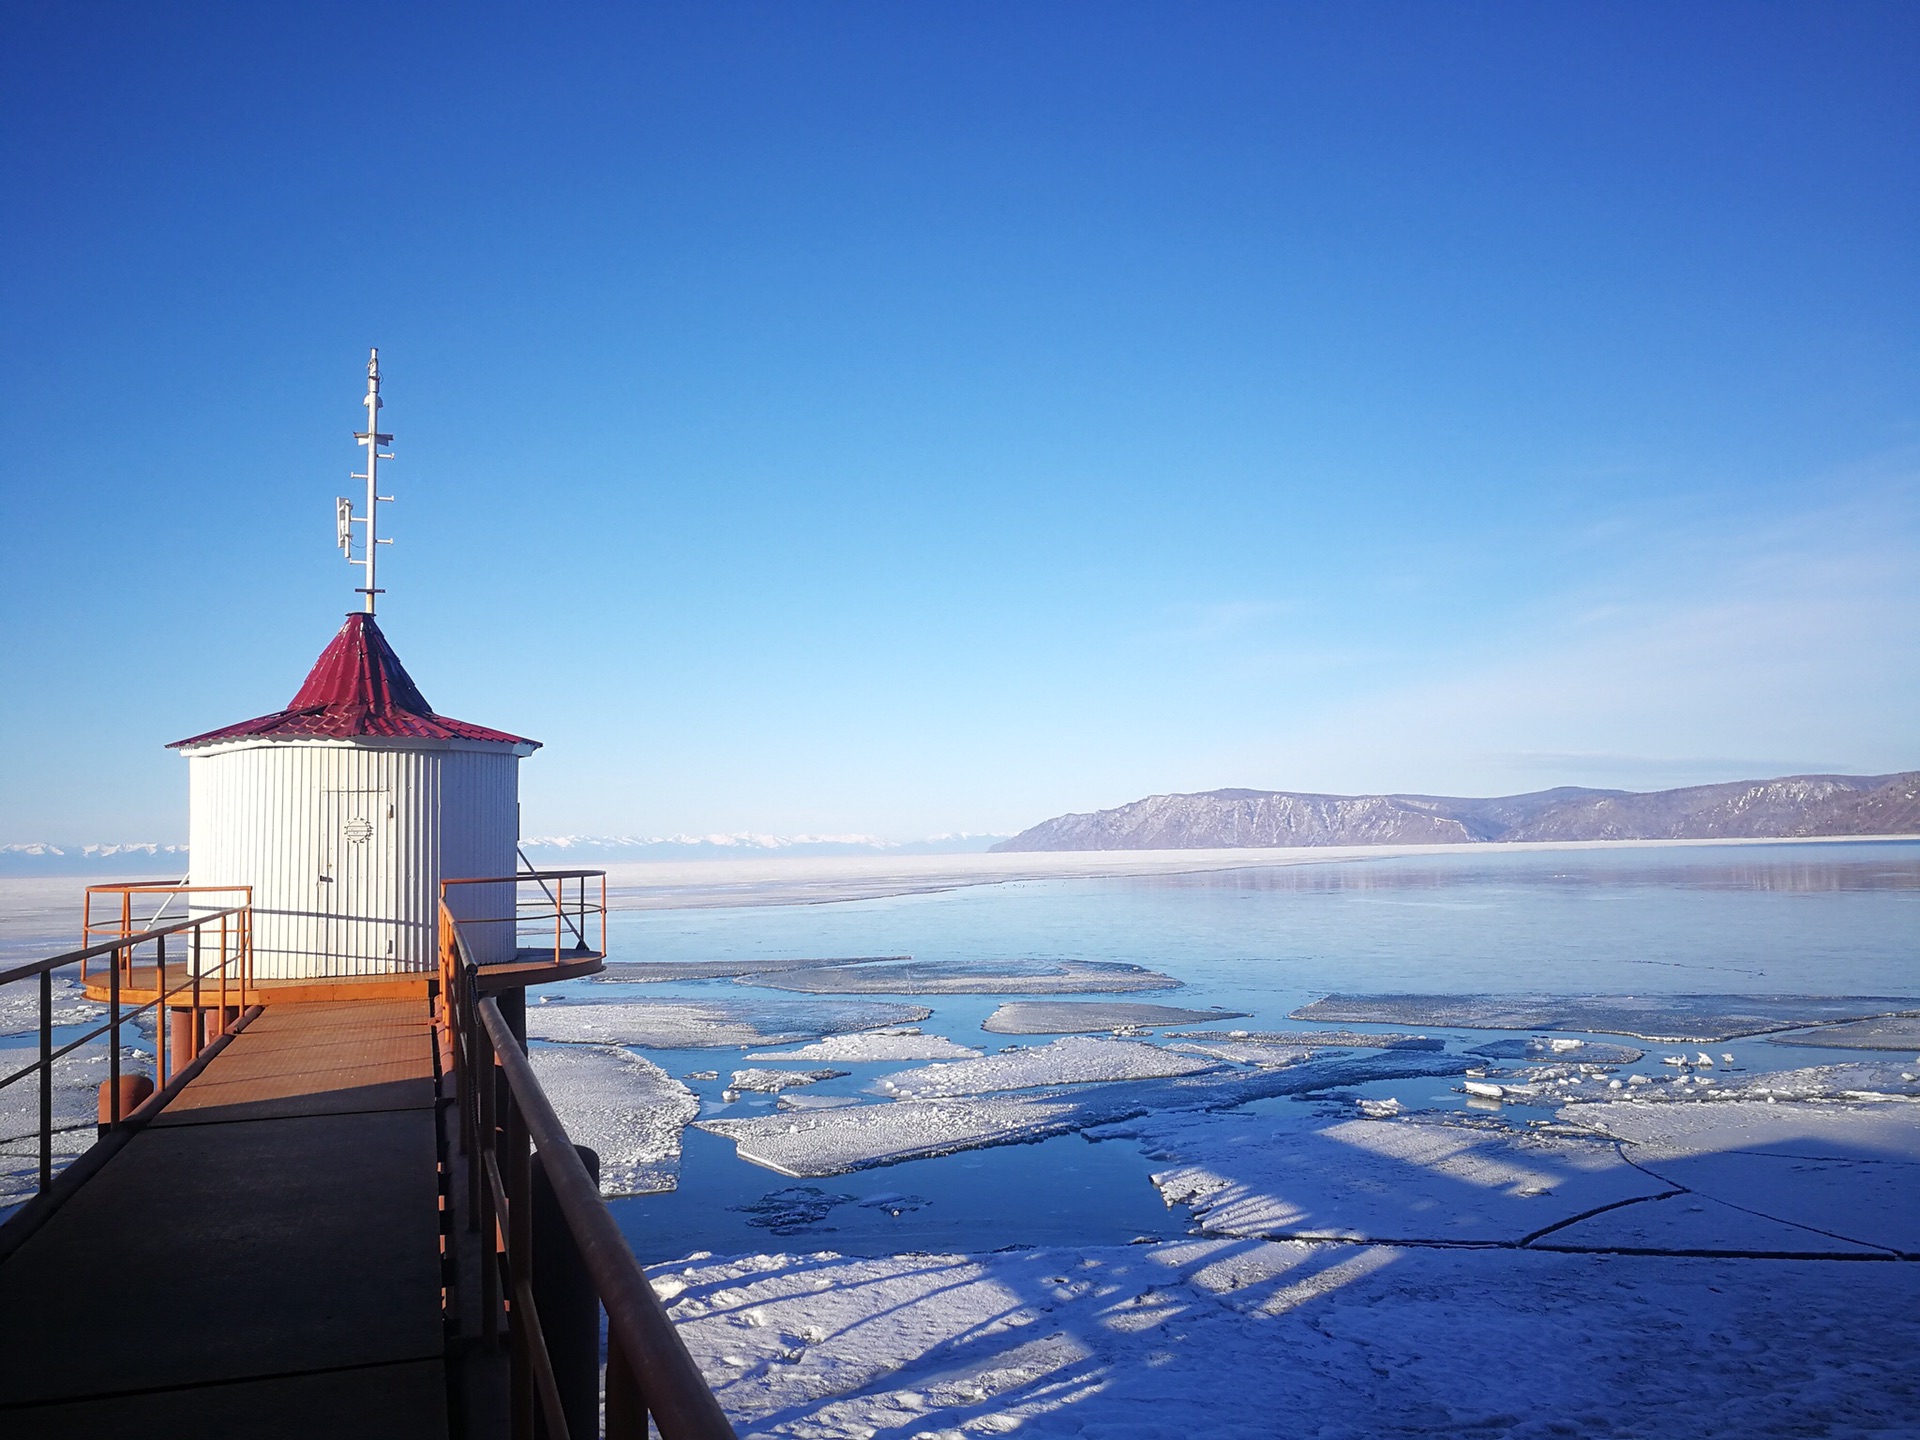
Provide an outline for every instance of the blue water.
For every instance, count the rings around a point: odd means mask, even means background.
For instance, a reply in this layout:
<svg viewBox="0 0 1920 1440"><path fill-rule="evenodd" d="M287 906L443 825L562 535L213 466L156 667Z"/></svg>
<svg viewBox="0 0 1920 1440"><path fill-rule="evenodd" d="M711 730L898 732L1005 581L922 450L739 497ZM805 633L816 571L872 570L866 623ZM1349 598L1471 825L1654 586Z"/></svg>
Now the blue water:
<svg viewBox="0 0 1920 1440"><path fill-rule="evenodd" d="M920 960L1070 958L1143 964L1181 980L1185 988L1130 997L1197 1008L1217 1005L1251 1013L1236 1029L1285 1028L1289 1011L1330 991L1920 994L1920 842L1442 854L1149 878L1030 881L846 903L616 913L609 934L614 959L646 961L909 954ZM1152 1167L1129 1141L1090 1142L1077 1136L909 1162L819 1181L793 1181L735 1159L730 1141L689 1130L677 1193L618 1202L615 1209L642 1259L795 1247L871 1253L1053 1243L1112 1244L1184 1233L1184 1218L1163 1208L1147 1177ZM764 1114L770 1099L720 1100L726 1075L744 1063L742 1050L642 1051L673 1074L717 1069L721 1081L690 1081L712 1114ZM911 996L935 1012L922 1028L991 1050L1012 1040L978 1029L1003 996ZM1775 1069L1872 1057L1749 1040L1731 1044L1746 1069ZM1364 1086L1410 1106L1462 1104L1452 1079ZM809 1093L852 1093L901 1064L838 1066L856 1072ZM741 995L734 981L647 987L646 995ZM1491 1032L1426 1028L1469 1046ZM594 999L610 998L601 986L573 986ZM885 1206L859 1204L876 1196L904 1197ZM1635 1069L1659 1071L1657 1052ZM789 1221L777 1235L762 1220Z"/></svg>

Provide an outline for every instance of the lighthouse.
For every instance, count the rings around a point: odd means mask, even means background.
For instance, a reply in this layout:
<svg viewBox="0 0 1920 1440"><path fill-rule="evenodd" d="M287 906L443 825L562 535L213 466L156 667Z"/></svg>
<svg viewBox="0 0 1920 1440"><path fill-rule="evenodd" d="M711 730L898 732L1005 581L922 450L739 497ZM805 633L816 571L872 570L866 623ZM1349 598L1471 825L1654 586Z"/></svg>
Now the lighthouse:
<svg viewBox="0 0 1920 1440"><path fill-rule="evenodd" d="M252 888L253 974L260 979L318 979L428 972L436 965L437 918L443 880L514 875L518 865L518 763L539 747L535 740L437 714L407 672L377 622L379 527L378 467L393 436L380 432L381 381L377 349L367 362L366 428L354 436L366 450L366 509L358 515L348 499L336 503L341 548L364 575L361 608L347 616L286 708L173 742L188 761L191 885ZM457 918L496 921L468 926L474 959L484 965L514 958L513 886L451 886L447 901Z"/></svg>

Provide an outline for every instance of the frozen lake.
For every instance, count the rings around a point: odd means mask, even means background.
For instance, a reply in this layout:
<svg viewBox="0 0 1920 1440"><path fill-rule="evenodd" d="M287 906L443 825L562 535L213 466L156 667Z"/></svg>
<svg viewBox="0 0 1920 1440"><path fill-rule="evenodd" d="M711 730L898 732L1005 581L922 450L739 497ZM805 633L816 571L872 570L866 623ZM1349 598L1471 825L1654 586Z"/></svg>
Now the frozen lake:
<svg viewBox="0 0 1920 1440"><path fill-rule="evenodd" d="M702 891L689 909L652 908L616 914L609 946L620 961L675 963L873 956L966 970L988 962L1087 961L1134 965L1182 983L1138 998L1186 1008L1239 1011L1246 1019L1157 1027L1160 1038L1188 1029L1325 1030L1288 1015L1331 992L1540 993L1657 996L1707 993L1908 996L1920 994L1920 843L1812 844L1441 853L1182 874L1028 880L831 903L714 905ZM1077 1133L819 1177L790 1178L738 1159L727 1140L690 1129L676 1193L617 1201L623 1224L644 1260L766 1247L774 1214L785 1237L854 1254L1065 1243L1110 1244L1185 1234L1187 1215L1168 1209L1148 1178L1157 1166L1130 1140L1089 1141ZM698 1094L704 1119L775 1117L782 1102L769 1093L724 1098L731 1074L766 1048L658 1049L639 1050ZM1010 1044L1045 1046L1054 1036L987 1034L982 1023L1024 992L1011 984L1005 993L950 994L935 986L874 997L913 1003L932 1013L917 1028L991 1054ZM574 984L568 1001L799 999L745 978L649 985ZM1860 1054L1752 1037L1714 1047L1734 1054L1740 1075L1860 1059ZM1341 1094L1395 1100L1405 1109L1466 1107L1459 1076L1453 1075L1342 1086ZM875 1104L875 1082L904 1069L900 1061L834 1063L848 1074L791 1093L814 1105L835 1096ZM1455 1051L1529 1032L1443 1025L1420 1028ZM1613 1073L1669 1077L1672 1046L1636 1041L1645 1058ZM1558 1099L1504 1108L1515 1123L1550 1114ZM821 1192L786 1212L766 1197L810 1186ZM860 1201L897 1193L921 1202L898 1213ZM1558 1034L1618 1044L1618 1036L1567 1030ZM1405 1023L1350 1027L1380 1033L1413 1029ZM1281 1099L1255 1102L1261 1110L1303 1103Z"/></svg>
<svg viewBox="0 0 1920 1440"><path fill-rule="evenodd" d="M1920 842L1492 849L1368 855L1065 857L934 857L897 876L866 865L637 867L619 877L609 977L556 986L528 1009L536 1065L575 1137L602 1150L615 1213L743 1437L1050 1435L1156 1440L1193 1436L1557 1435L1912 1436L1920 1308L1920 1014L1920 946ZM10 920L9 944L64 923L58 897L39 896ZM95 1076L77 1071L56 1102L84 1120ZM24 1182L26 1151L0 1144L0 1174ZM22 1130L19 1095L0 1105L6 1135Z"/></svg>

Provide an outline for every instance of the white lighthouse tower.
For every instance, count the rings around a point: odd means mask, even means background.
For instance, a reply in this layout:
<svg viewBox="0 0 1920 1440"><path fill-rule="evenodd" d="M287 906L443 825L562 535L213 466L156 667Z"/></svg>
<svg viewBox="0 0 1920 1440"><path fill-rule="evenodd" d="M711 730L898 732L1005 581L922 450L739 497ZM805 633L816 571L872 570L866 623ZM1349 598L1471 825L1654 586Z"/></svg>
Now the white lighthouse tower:
<svg viewBox="0 0 1920 1440"><path fill-rule="evenodd" d="M433 971L441 880L514 874L518 839L518 762L539 746L526 738L435 714L376 623L378 533L378 465L393 437L379 432L380 376L376 350L368 363L367 428L355 437L367 450L365 515L342 499L338 513L342 549L364 572L363 601L322 652L287 708L173 743L189 762L191 884L252 887L253 974L261 980L379 975ZM513 886L454 886L448 902L461 918L512 915ZM513 923L465 926L475 959L483 965L514 958Z"/></svg>

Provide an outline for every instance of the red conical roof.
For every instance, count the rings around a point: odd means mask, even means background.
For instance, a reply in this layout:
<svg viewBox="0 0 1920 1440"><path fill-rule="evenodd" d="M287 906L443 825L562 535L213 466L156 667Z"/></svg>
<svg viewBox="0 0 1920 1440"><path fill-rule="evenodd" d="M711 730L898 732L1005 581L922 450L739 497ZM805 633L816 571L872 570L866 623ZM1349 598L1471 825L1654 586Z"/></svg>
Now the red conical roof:
<svg viewBox="0 0 1920 1440"><path fill-rule="evenodd" d="M244 738L338 738L369 737L465 740L532 746L539 742L435 714L405 669L371 615L355 612L323 651L287 709L172 743L170 749Z"/></svg>

